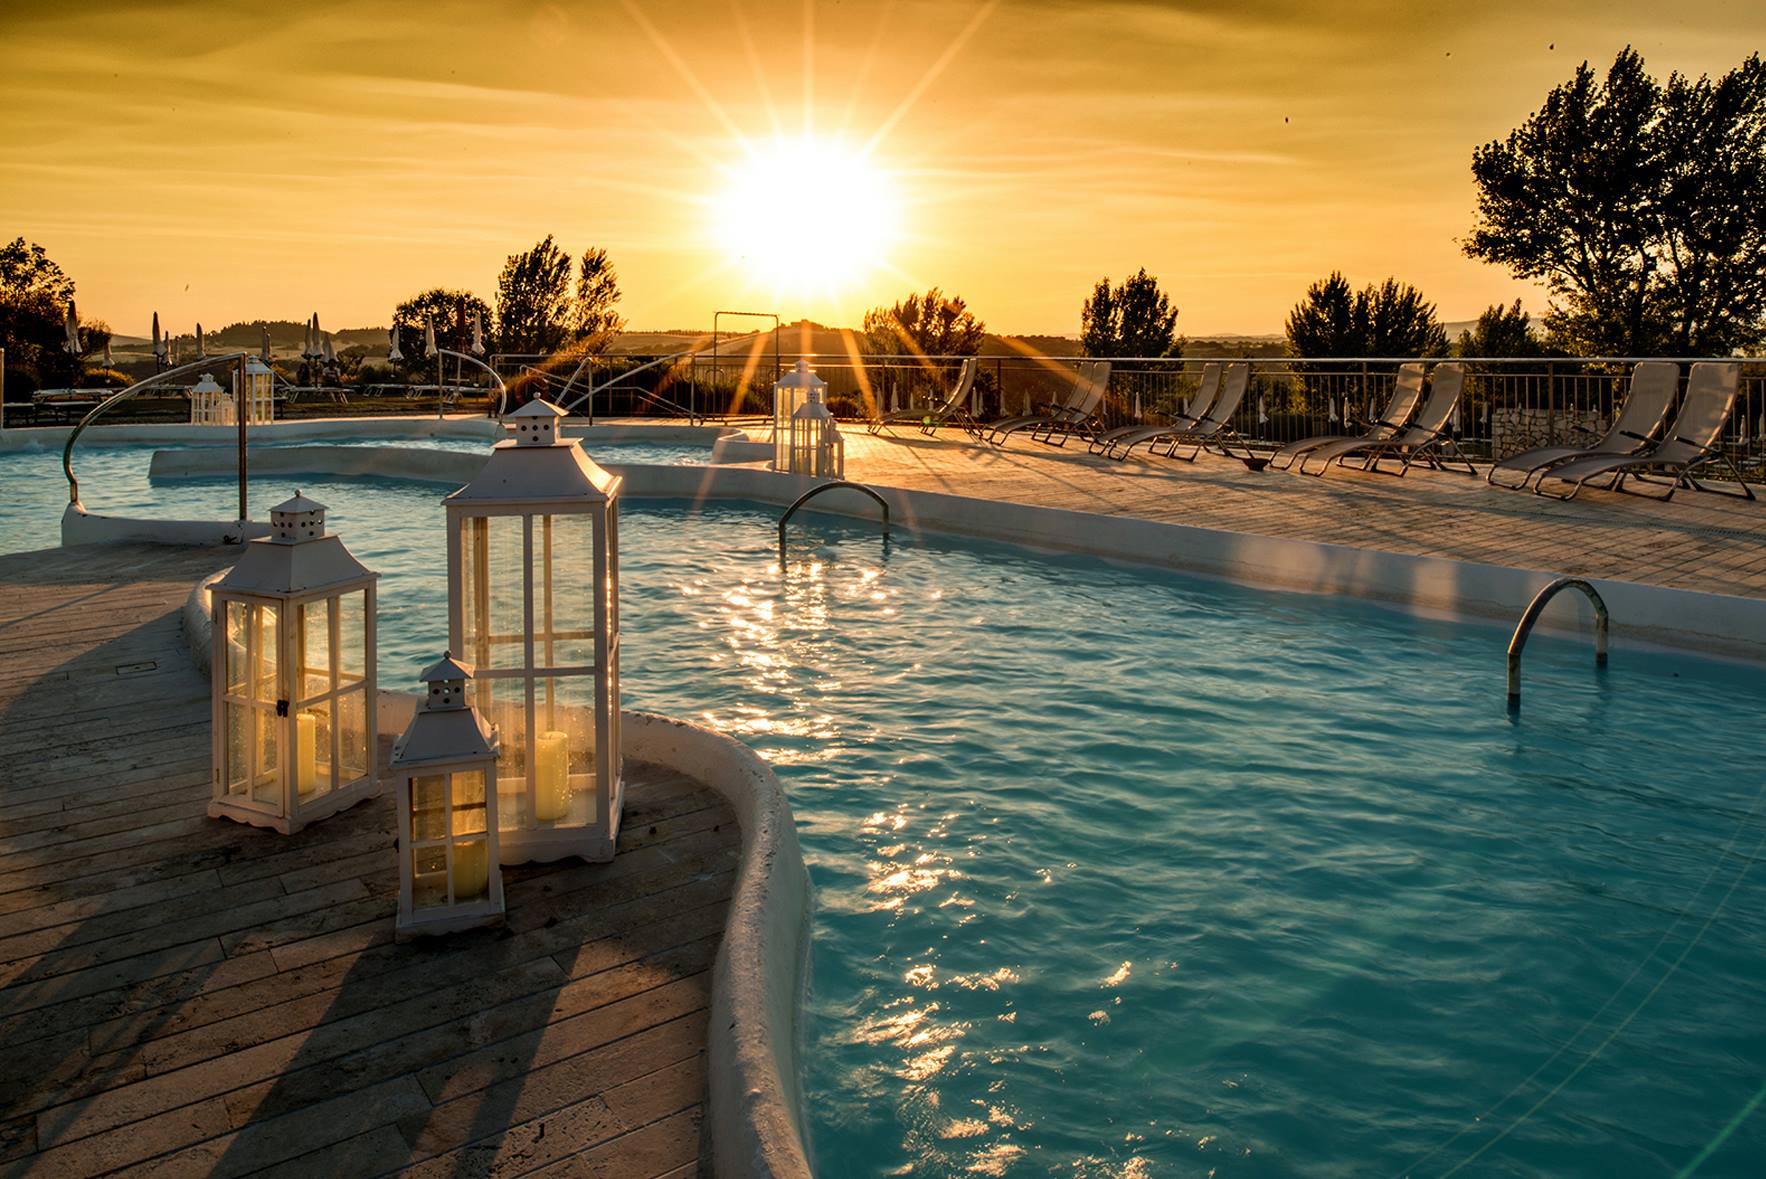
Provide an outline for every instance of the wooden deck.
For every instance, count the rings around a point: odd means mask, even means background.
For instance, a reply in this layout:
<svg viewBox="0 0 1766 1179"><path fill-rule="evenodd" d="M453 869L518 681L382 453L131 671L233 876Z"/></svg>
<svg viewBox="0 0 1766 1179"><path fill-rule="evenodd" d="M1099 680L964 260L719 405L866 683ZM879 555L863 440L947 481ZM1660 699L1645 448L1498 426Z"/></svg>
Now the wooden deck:
<svg viewBox="0 0 1766 1179"><path fill-rule="evenodd" d="M407 946L392 943L396 882L390 798L372 801L289 838L205 817L209 772L208 690L183 648L178 611L194 580L231 560L225 551L123 546L0 556L0 1174L168 1174L358 1176L407 1169L419 1175L691 1175L698 1159L709 979L737 862L737 831L730 809L703 785L634 765L620 854L614 864L531 866L508 871L508 928Z"/></svg>

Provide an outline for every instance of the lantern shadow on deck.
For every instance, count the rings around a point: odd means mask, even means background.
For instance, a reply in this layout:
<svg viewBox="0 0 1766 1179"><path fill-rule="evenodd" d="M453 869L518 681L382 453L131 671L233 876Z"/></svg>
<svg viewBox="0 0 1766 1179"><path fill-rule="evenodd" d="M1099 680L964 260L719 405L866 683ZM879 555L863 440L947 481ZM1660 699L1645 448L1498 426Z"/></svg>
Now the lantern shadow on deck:
<svg viewBox="0 0 1766 1179"><path fill-rule="evenodd" d="M572 856L599 861L613 859L623 806L622 755L619 730L618 499L622 481L593 462L576 441L559 436L563 410L537 399L504 419L516 436L497 445L477 478L447 498L450 647L475 667L469 690L474 703L500 734L497 809L502 863L546 861Z"/></svg>
<svg viewBox="0 0 1766 1179"><path fill-rule="evenodd" d="M209 814L289 833L376 794L375 641L376 579L325 526L325 506L298 495L271 509L272 536L247 543L234 567L213 585L212 717L214 781Z"/></svg>

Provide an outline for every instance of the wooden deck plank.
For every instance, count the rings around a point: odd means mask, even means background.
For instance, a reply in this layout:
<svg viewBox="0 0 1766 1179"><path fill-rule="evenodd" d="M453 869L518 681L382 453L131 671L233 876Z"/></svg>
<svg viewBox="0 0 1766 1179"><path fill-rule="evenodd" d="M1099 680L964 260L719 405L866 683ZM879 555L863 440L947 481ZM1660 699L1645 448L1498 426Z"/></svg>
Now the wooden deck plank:
<svg viewBox="0 0 1766 1179"><path fill-rule="evenodd" d="M0 1173L375 1174L426 1160L498 1159L496 1174L562 1163L604 1174L661 1174L697 1158L709 974L733 883L739 835L728 807L702 785L632 764L621 854L610 864L526 865L509 870L505 928L401 945L391 939L397 877L390 798L375 799L289 838L208 818L208 691L182 645L180 610L191 585L233 553L118 545L0 557L0 918L0 1140Z"/></svg>

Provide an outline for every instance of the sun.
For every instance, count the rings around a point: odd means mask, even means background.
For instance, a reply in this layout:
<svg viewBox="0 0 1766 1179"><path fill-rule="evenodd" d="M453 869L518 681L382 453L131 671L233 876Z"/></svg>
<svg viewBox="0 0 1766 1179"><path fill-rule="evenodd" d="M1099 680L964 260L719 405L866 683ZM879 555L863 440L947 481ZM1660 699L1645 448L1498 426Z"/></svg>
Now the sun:
<svg viewBox="0 0 1766 1179"><path fill-rule="evenodd" d="M864 283L876 271L885 267L900 230L900 199L891 175L868 154L838 139L806 135L750 145L743 163L730 170L725 188L712 199L715 237L732 262L753 283L784 297L829 297Z"/></svg>

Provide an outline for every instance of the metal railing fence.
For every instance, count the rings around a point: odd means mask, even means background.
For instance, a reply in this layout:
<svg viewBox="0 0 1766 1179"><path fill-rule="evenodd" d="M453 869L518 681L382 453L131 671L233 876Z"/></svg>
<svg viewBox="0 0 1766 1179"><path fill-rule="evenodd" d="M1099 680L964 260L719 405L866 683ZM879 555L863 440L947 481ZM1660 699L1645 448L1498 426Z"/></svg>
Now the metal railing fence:
<svg viewBox="0 0 1766 1179"><path fill-rule="evenodd" d="M1400 365L1413 358L1300 359L1296 358L1144 358L1114 357L1103 417L1112 426L1164 420L1179 411L1195 393L1205 363L1248 363L1252 374L1249 390L1232 424L1238 433L1256 445L1272 448L1315 434L1353 431L1381 414ZM1469 376L1452 421L1453 434L1468 453L1488 460L1538 446L1584 441L1608 425L1624 397L1631 367L1642 358L1464 358ZM673 407L713 419L770 416L772 383L799 358L794 352L774 357L771 351L758 355L666 357L620 355L595 357L576 386L593 390L589 412L598 416L655 416ZM966 356L806 355L828 387L828 401L838 417L863 419L878 412L936 406L946 397ZM971 412L983 420L1031 411L1066 394L1084 357L984 356L971 397ZM1766 358L1743 358L1738 401L1721 444L1749 477L1766 477ZM536 364L536 358L498 357L510 373ZM1683 377L1693 359L1680 359Z"/></svg>

